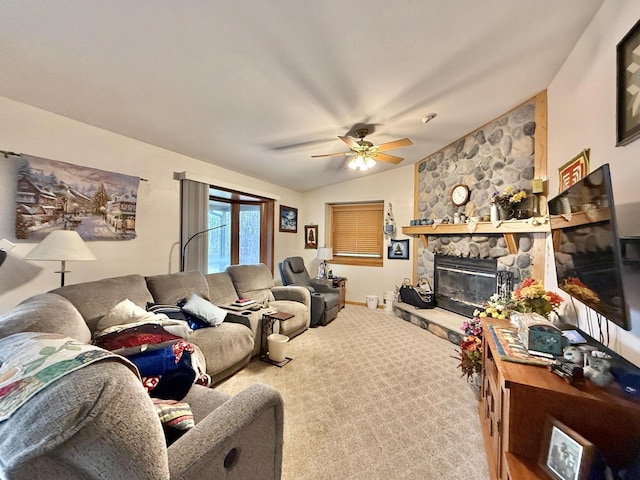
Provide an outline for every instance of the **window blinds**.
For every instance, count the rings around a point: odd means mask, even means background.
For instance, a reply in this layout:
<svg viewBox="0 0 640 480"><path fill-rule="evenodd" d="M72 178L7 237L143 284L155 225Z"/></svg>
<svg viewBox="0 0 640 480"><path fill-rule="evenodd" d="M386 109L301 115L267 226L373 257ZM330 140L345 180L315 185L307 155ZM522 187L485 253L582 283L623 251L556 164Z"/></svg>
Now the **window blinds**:
<svg viewBox="0 0 640 480"><path fill-rule="evenodd" d="M369 204L333 205L332 210L332 245L334 252L334 257L382 258L383 244L383 202Z"/></svg>

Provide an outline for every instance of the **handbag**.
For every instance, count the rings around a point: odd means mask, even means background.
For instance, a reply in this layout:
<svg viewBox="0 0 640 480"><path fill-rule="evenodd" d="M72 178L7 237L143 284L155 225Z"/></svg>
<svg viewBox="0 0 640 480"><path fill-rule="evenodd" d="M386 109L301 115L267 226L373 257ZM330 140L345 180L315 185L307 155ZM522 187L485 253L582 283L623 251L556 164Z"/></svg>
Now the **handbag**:
<svg viewBox="0 0 640 480"><path fill-rule="evenodd" d="M421 288L417 289L405 279L405 281L399 290L400 297L401 301L420 309L427 309L435 307L435 295L431 290L427 291Z"/></svg>

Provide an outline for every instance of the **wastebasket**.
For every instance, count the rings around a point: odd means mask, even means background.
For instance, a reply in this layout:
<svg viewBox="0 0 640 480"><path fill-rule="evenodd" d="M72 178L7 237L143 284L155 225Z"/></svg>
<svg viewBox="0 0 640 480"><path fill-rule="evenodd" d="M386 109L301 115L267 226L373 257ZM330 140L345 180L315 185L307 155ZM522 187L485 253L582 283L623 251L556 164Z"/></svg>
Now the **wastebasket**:
<svg viewBox="0 0 640 480"><path fill-rule="evenodd" d="M275 362L283 362L286 357L286 347L289 337L284 335L278 334L271 334L267 336L268 346L268 354L270 359Z"/></svg>
<svg viewBox="0 0 640 480"><path fill-rule="evenodd" d="M366 299L367 301L367 306L368 308L373 310L377 309L378 305L378 296L374 295L367 295Z"/></svg>
<svg viewBox="0 0 640 480"><path fill-rule="evenodd" d="M383 295L383 302L385 310L386 313L391 314L393 313L393 303L396 299L396 294L392 291L386 291Z"/></svg>

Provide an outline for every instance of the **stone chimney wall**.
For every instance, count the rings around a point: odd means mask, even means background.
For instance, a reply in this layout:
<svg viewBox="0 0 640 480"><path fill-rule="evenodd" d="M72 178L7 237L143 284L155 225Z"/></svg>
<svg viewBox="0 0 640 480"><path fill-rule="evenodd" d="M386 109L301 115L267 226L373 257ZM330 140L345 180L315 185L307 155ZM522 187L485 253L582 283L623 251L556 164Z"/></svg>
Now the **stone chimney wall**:
<svg viewBox="0 0 640 480"><path fill-rule="evenodd" d="M469 217L490 215L490 199L494 192L511 185L525 189L529 195L531 191L531 181L534 177L535 101L533 100L511 111L423 160L418 165L418 219L433 219L453 218L455 212L465 213ZM476 235L466 235L430 236L427 250L418 241L418 278L426 277L433 281L433 257L435 253L457 256L483 258L497 258L498 269L512 271L515 285L531 274L531 249L534 238L529 234L518 235L518 254L509 254L502 234ZM462 207L453 206L450 196L452 187L460 183L468 185L470 190L470 201Z"/></svg>

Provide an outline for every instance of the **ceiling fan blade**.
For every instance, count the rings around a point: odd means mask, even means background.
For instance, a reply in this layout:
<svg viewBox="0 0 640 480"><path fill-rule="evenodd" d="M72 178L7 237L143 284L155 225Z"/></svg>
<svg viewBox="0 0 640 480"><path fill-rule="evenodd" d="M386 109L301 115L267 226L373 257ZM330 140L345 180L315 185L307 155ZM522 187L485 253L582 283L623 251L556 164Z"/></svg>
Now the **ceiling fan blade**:
<svg viewBox="0 0 640 480"><path fill-rule="evenodd" d="M378 145L378 151L384 151L402 147L413 145L413 142L409 138L406 138Z"/></svg>
<svg viewBox="0 0 640 480"><path fill-rule="evenodd" d="M343 156L351 155L353 153L351 152L343 152L339 153L326 154L316 155L311 155L312 158L324 157Z"/></svg>
<svg viewBox="0 0 640 480"><path fill-rule="evenodd" d="M346 136L338 136L338 138L339 138L344 142L351 148L357 148L360 146L357 142L357 141L350 137Z"/></svg>
<svg viewBox="0 0 640 480"><path fill-rule="evenodd" d="M404 160L403 158L387 154L380 153L376 153L378 154L370 156L375 160L378 161L386 162L394 164L398 164Z"/></svg>

